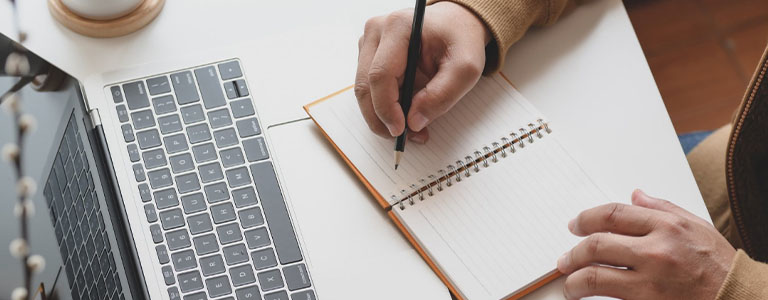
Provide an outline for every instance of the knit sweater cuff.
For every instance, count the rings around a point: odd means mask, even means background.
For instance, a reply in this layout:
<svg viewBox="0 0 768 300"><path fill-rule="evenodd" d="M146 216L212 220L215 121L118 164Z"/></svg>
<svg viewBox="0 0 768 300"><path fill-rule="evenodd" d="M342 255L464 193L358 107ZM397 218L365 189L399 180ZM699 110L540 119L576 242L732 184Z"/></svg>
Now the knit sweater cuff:
<svg viewBox="0 0 768 300"><path fill-rule="evenodd" d="M768 299L768 265L752 260L743 250L739 250L735 256L730 270L726 278L717 295L716 300Z"/></svg>
<svg viewBox="0 0 768 300"><path fill-rule="evenodd" d="M540 0L428 0L429 5L443 1L450 1L461 5L473 12L483 21L492 33L493 39L486 47L486 63L484 73L490 74L498 71L503 64L505 55L510 46L519 40L532 25L546 25L555 21L565 8L567 0L550 0L546 1Z"/></svg>

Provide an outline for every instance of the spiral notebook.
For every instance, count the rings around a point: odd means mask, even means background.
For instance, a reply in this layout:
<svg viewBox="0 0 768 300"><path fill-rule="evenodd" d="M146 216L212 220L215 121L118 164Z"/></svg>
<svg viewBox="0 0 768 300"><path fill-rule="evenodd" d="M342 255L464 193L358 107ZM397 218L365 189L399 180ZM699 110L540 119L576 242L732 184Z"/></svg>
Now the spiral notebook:
<svg viewBox="0 0 768 300"><path fill-rule="evenodd" d="M556 263L559 256L577 244L578 238L569 233L566 224L582 210L608 202L607 197L558 141L557 123L547 119L526 100L502 74L481 78L474 89L446 114L429 126L430 140L424 145L408 143L399 170L393 168L393 140L378 137L369 130L359 110L354 93L351 87L307 105L305 109L348 164L430 266L459 299L516 299L557 278ZM389 284L398 286L396 277Z"/></svg>

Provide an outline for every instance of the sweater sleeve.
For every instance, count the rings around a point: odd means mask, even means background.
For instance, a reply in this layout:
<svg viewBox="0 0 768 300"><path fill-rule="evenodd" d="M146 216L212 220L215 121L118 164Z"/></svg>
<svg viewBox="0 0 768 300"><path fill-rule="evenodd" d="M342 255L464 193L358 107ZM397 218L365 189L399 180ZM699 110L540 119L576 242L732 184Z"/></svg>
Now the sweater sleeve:
<svg viewBox="0 0 768 300"><path fill-rule="evenodd" d="M445 1L450 1L462 5L475 13L488 27L492 34L494 39L486 48L486 64L484 73L489 74L498 71L503 64L505 55L510 46L519 40L531 26L544 26L554 23L565 10L573 4L574 0L429 0L429 4Z"/></svg>
<svg viewBox="0 0 768 300"><path fill-rule="evenodd" d="M717 295L716 300L736 300L759 299L768 299L768 265L753 260L742 250L738 250L728 274Z"/></svg>

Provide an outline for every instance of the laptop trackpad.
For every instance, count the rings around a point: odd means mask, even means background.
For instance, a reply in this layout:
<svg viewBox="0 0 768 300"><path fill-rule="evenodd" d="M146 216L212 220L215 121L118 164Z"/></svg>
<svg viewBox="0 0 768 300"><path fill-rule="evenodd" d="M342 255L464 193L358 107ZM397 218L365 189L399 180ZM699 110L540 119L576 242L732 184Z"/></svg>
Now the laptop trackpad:
<svg viewBox="0 0 768 300"><path fill-rule="evenodd" d="M310 120L305 120L268 129L274 149L274 157L281 174L294 221L301 239L319 299L451 299L447 289L397 229L384 212Z"/></svg>

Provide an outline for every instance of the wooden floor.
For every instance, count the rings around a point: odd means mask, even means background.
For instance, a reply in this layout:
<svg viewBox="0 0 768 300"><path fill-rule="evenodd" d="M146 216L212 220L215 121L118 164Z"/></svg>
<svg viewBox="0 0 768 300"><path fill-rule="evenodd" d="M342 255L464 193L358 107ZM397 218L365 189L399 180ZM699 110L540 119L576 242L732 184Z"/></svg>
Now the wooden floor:
<svg viewBox="0 0 768 300"><path fill-rule="evenodd" d="M747 85L768 41L768 0L623 0L674 125L678 133L717 128L729 121L742 98Z"/></svg>

